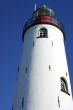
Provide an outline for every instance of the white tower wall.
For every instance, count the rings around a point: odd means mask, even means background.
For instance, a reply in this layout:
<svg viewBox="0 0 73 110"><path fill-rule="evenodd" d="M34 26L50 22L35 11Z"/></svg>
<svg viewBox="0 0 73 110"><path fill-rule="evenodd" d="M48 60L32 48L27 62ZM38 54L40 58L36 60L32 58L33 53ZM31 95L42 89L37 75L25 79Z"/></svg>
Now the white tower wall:
<svg viewBox="0 0 73 110"><path fill-rule="evenodd" d="M57 27L47 24L38 24L36 25L31 27L26 31L24 35L23 50L20 64L19 69L19 73L17 79L16 95L14 101L14 107L13 105L14 110L53 110L73 110L72 105L72 95L71 91L69 75L66 58L65 53L64 42L64 38L63 34ZM60 82L61 77L64 77L67 81L69 94L67 94L61 91L61 80ZM39 38L39 32L40 28L46 28L48 31L48 38ZM22 99L24 96L24 106L22 109Z"/></svg>

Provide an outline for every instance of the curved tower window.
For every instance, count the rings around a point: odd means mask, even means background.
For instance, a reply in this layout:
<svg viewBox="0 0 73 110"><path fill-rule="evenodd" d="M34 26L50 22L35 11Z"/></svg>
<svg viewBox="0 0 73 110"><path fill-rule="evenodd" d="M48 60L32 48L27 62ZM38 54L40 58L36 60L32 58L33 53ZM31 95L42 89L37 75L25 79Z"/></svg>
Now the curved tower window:
<svg viewBox="0 0 73 110"><path fill-rule="evenodd" d="M22 99L22 109L24 106L24 96Z"/></svg>
<svg viewBox="0 0 73 110"><path fill-rule="evenodd" d="M43 38L47 38L48 36L48 32L46 28L41 28L39 31L39 37Z"/></svg>
<svg viewBox="0 0 73 110"><path fill-rule="evenodd" d="M13 106L12 109L13 110Z"/></svg>
<svg viewBox="0 0 73 110"><path fill-rule="evenodd" d="M61 91L62 91L70 95L68 91L68 87L67 82L65 78L61 77Z"/></svg>

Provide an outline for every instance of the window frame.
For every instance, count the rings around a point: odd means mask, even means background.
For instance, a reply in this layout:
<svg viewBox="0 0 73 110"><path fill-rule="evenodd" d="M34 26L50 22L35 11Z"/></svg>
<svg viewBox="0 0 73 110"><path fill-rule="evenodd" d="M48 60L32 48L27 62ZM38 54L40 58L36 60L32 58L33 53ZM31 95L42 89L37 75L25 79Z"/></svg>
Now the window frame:
<svg viewBox="0 0 73 110"><path fill-rule="evenodd" d="M71 95L69 93L67 81L64 77L62 77L60 78L61 86L61 91L69 95Z"/></svg>
<svg viewBox="0 0 73 110"><path fill-rule="evenodd" d="M45 28L43 27L39 29L38 33L38 37L36 38L48 38L48 30Z"/></svg>

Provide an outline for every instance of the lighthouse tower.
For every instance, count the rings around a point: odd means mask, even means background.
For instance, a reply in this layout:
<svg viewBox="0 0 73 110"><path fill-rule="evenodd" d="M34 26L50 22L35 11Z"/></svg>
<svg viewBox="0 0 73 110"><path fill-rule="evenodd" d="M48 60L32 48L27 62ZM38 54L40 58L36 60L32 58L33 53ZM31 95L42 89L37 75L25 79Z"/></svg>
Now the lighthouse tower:
<svg viewBox="0 0 73 110"><path fill-rule="evenodd" d="M25 24L23 31L22 39L23 43L23 50L21 58L21 61L18 70L17 82L16 87L16 92L13 105L12 110L73 110L73 105L71 87L70 82L68 69L65 51L64 42L65 41L64 30L62 24L56 19L53 11L45 6L42 6L42 7L35 10L31 19L28 20Z"/></svg>

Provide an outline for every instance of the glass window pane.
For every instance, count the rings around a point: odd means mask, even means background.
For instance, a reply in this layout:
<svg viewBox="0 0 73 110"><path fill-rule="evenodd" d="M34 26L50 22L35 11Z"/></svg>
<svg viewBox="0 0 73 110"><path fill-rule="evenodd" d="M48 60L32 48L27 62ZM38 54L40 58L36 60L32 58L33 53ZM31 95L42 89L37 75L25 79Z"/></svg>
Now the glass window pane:
<svg viewBox="0 0 73 110"><path fill-rule="evenodd" d="M42 27L39 31L39 37L48 37L47 33L47 29L43 28Z"/></svg>
<svg viewBox="0 0 73 110"><path fill-rule="evenodd" d="M66 79L62 77L61 80L61 91L66 92L64 93L68 93L68 87Z"/></svg>

